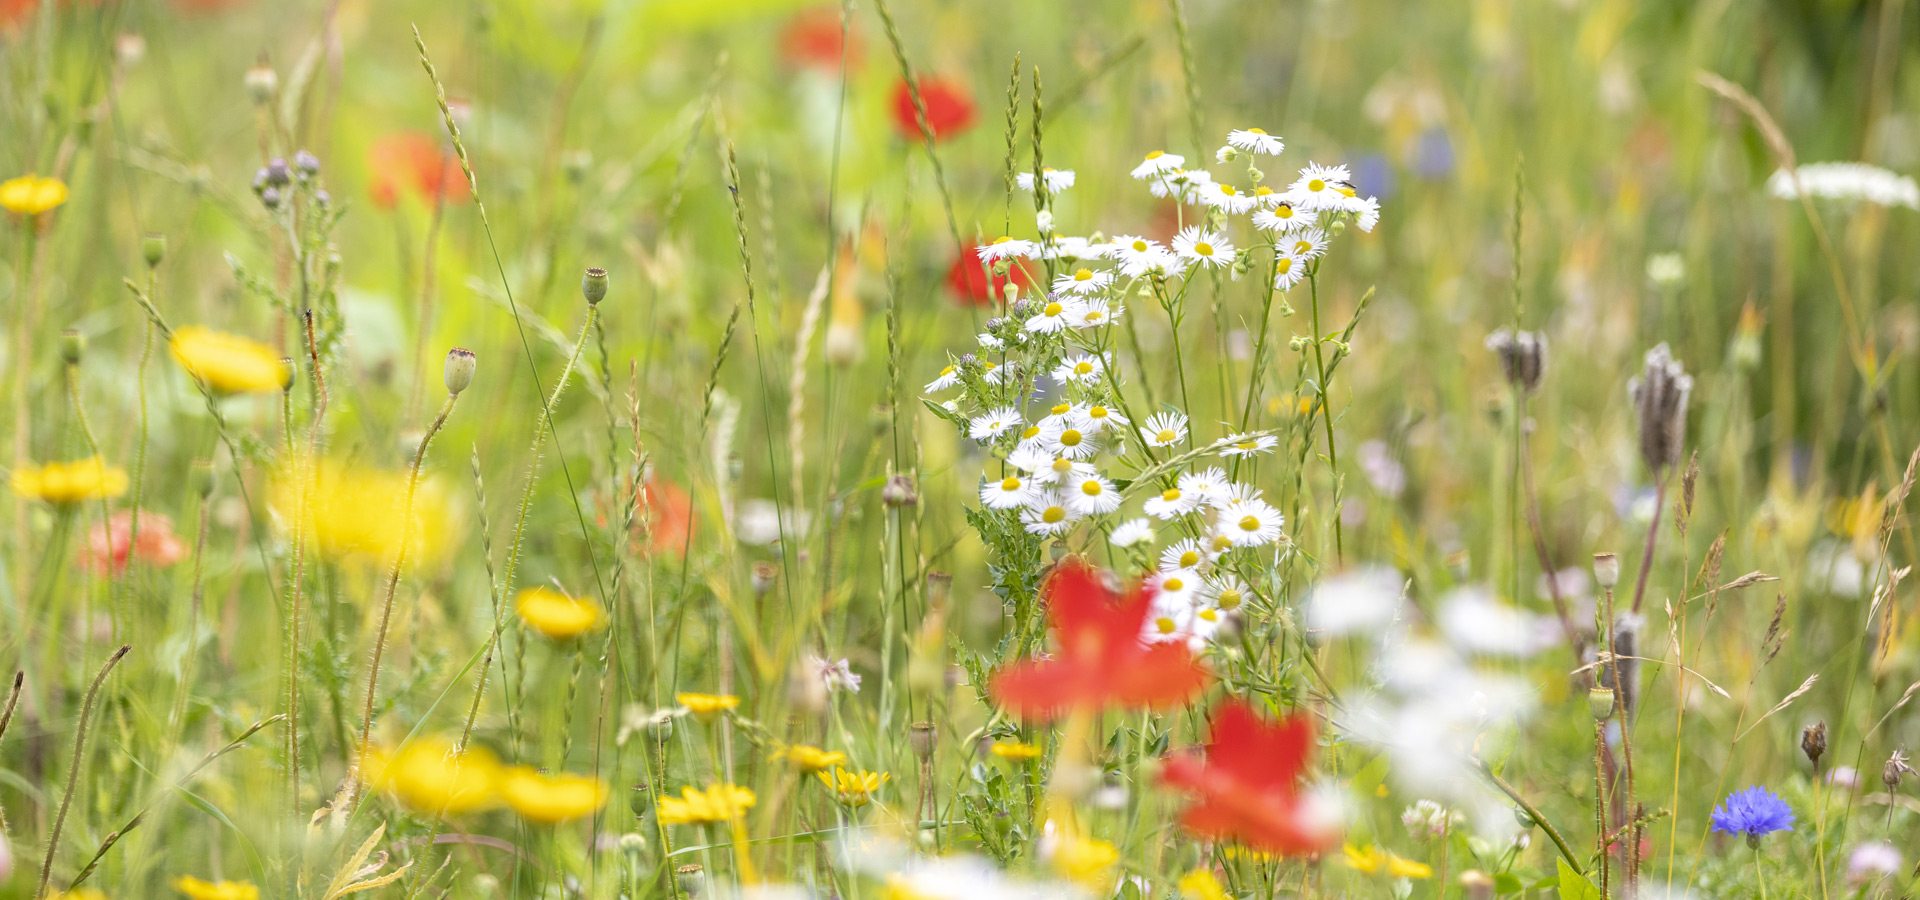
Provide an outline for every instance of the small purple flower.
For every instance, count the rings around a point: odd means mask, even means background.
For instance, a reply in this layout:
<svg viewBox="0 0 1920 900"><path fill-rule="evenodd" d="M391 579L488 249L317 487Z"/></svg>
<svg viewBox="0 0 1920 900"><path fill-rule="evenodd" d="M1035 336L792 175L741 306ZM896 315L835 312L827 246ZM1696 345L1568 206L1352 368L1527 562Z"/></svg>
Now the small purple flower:
<svg viewBox="0 0 1920 900"><path fill-rule="evenodd" d="M1850 853L1847 874L1848 881L1855 884L1862 884L1875 881L1882 877L1898 875L1902 868L1902 854L1893 845L1885 841L1875 841L1860 844Z"/></svg>
<svg viewBox="0 0 1920 900"><path fill-rule="evenodd" d="M1750 846L1757 847L1760 837L1772 832L1793 830L1794 814L1785 801L1771 791L1759 786L1751 786L1746 789L1732 793L1711 814L1712 830L1721 833L1746 835Z"/></svg>

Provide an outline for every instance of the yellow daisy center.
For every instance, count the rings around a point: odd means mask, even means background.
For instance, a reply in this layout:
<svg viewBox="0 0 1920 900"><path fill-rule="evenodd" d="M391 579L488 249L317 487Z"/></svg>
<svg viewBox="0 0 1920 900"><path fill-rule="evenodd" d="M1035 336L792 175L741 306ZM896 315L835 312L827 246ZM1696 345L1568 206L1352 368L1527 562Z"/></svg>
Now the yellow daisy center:
<svg viewBox="0 0 1920 900"><path fill-rule="evenodd" d="M1052 470L1056 473L1064 474L1072 469L1073 465L1071 460L1064 458L1058 458L1052 464Z"/></svg>
<svg viewBox="0 0 1920 900"><path fill-rule="evenodd" d="M1062 404L1057 404L1051 408L1051 415L1062 415L1069 411L1070 407L1069 404L1061 403Z"/></svg>
<svg viewBox="0 0 1920 900"><path fill-rule="evenodd" d="M1082 268L1076 271L1073 276L1075 281L1087 281L1092 280L1094 274L1090 269Z"/></svg>
<svg viewBox="0 0 1920 900"><path fill-rule="evenodd" d="M1217 551L1223 551L1231 547L1232 543L1228 537L1223 535L1216 535L1213 540L1213 549Z"/></svg>
<svg viewBox="0 0 1920 900"><path fill-rule="evenodd" d="M1211 256L1214 252L1213 246L1207 242L1197 242L1194 246L1194 251L1201 256Z"/></svg>
<svg viewBox="0 0 1920 900"><path fill-rule="evenodd" d="M941 371L940 375L945 376L951 374L956 371L955 367L950 365L946 367Z"/></svg>
<svg viewBox="0 0 1920 900"><path fill-rule="evenodd" d="M1266 196L1271 195L1275 192L1270 187L1262 185L1255 190L1256 196Z"/></svg>
<svg viewBox="0 0 1920 900"><path fill-rule="evenodd" d="M1295 253L1304 254L1310 252L1313 248L1312 242L1304 240L1298 240L1294 246Z"/></svg>
<svg viewBox="0 0 1920 900"><path fill-rule="evenodd" d="M1048 317L1058 316L1062 311L1064 307L1059 302L1050 302L1044 309L1044 315Z"/></svg>
<svg viewBox="0 0 1920 900"><path fill-rule="evenodd" d="M1012 240L1011 236L1002 236L993 241L993 244L997 245L1006 243Z"/></svg>
<svg viewBox="0 0 1920 900"><path fill-rule="evenodd" d="M1146 160L1152 160L1157 159L1165 155L1163 151L1156 150L1151 152L1146 155Z"/></svg>
<svg viewBox="0 0 1920 900"><path fill-rule="evenodd" d="M1079 445L1083 439L1083 435L1077 429L1066 429L1061 434L1059 438L1059 443L1063 446L1071 447Z"/></svg>
<svg viewBox="0 0 1920 900"><path fill-rule="evenodd" d="M1308 190L1314 192L1323 191L1326 187L1326 181L1316 178L1309 181L1307 185Z"/></svg>
<svg viewBox="0 0 1920 900"><path fill-rule="evenodd" d="M1135 252L1146 252L1149 248L1148 243L1142 239L1136 239L1131 246Z"/></svg>
<svg viewBox="0 0 1920 900"><path fill-rule="evenodd" d="M1243 451L1254 451L1257 447L1257 443L1252 441L1243 441L1236 444L1236 448Z"/></svg>
<svg viewBox="0 0 1920 900"><path fill-rule="evenodd" d="M1001 483L1001 490L1010 492L1021 489L1021 481L1016 477L1007 477Z"/></svg>
<svg viewBox="0 0 1920 900"><path fill-rule="evenodd" d="M1218 618L1218 612L1212 609L1201 610L1198 616L1208 622L1215 622Z"/></svg>
<svg viewBox="0 0 1920 900"><path fill-rule="evenodd" d="M1240 591L1233 589L1227 589L1221 591L1218 598L1218 605L1223 609L1232 609L1237 607L1242 601L1242 595Z"/></svg>
<svg viewBox="0 0 1920 900"><path fill-rule="evenodd" d="M1177 433L1172 429L1162 429L1156 434L1155 439L1158 443L1170 443L1177 439Z"/></svg>
<svg viewBox="0 0 1920 900"><path fill-rule="evenodd" d="M1177 592L1184 589L1184 583L1183 579L1177 578L1168 578L1163 584L1163 588L1168 591Z"/></svg>
<svg viewBox="0 0 1920 900"><path fill-rule="evenodd" d="M1192 567L1198 564L1200 560L1200 554L1195 550L1187 550L1180 556L1180 563L1182 567Z"/></svg>
<svg viewBox="0 0 1920 900"><path fill-rule="evenodd" d="M1035 426L1030 426L1022 432L1022 440L1030 439L1038 435L1040 430L1036 424Z"/></svg>
<svg viewBox="0 0 1920 900"><path fill-rule="evenodd" d="M1259 128L1250 128L1245 130L1249 133L1259 135L1266 135L1267 133L1263 130Z"/></svg>
<svg viewBox="0 0 1920 900"><path fill-rule="evenodd" d="M1239 192L1231 185L1221 184L1219 187L1222 194L1228 196L1235 196Z"/></svg>
<svg viewBox="0 0 1920 900"><path fill-rule="evenodd" d="M1099 482L1094 480L1084 481L1081 489L1083 493L1088 496L1098 496L1104 491Z"/></svg>
<svg viewBox="0 0 1920 900"><path fill-rule="evenodd" d="M1176 623L1169 617L1162 617L1156 619L1156 627L1160 634L1169 634L1173 633L1176 627Z"/></svg>
<svg viewBox="0 0 1920 900"><path fill-rule="evenodd" d="M1102 406L1093 406L1088 411L1089 417L1095 419L1105 419L1108 415L1108 410Z"/></svg>
<svg viewBox="0 0 1920 900"><path fill-rule="evenodd" d="M1166 502L1173 502L1177 501L1181 498L1182 494L1180 490L1176 488L1170 488L1162 492L1161 499Z"/></svg>
<svg viewBox="0 0 1920 900"><path fill-rule="evenodd" d="M1074 367L1074 374L1082 376L1089 375L1095 370L1090 362L1078 362Z"/></svg>
<svg viewBox="0 0 1920 900"><path fill-rule="evenodd" d="M1286 258L1282 258L1276 261L1278 274L1289 274L1293 263L1292 259Z"/></svg>
<svg viewBox="0 0 1920 900"><path fill-rule="evenodd" d="M1056 524L1065 520L1066 513L1063 507L1054 506L1048 508L1043 512L1042 517L1043 522L1050 524Z"/></svg>
<svg viewBox="0 0 1920 900"><path fill-rule="evenodd" d="M1252 515L1242 516L1237 525L1244 531L1251 532L1257 531L1261 528L1261 523L1258 517Z"/></svg>

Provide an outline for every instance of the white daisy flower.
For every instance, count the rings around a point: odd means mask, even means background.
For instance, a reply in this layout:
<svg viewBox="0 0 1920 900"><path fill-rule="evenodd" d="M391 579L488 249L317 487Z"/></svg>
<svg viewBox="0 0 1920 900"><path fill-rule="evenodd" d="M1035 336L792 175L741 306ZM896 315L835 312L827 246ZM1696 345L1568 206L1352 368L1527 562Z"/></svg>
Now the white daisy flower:
<svg viewBox="0 0 1920 900"><path fill-rule="evenodd" d="M1075 172L1071 170L1058 170L1051 168L1043 168L1041 182L1047 195L1058 195L1075 184ZM1016 175L1016 183L1021 190L1030 192L1034 190L1034 176L1032 172L1021 172Z"/></svg>
<svg viewBox="0 0 1920 900"><path fill-rule="evenodd" d="M1341 189L1352 177L1346 166L1320 166L1310 162L1301 172L1300 177L1289 187L1290 202L1308 211L1340 208L1346 196Z"/></svg>
<svg viewBox="0 0 1920 900"><path fill-rule="evenodd" d="M984 372L983 379L987 384L999 384L1002 379L998 364L988 361L983 360L981 363Z"/></svg>
<svg viewBox="0 0 1920 900"><path fill-rule="evenodd" d="M1064 503L1058 495L1051 491L1034 496L1020 514L1022 524L1029 533L1042 536L1058 536L1071 530L1078 518Z"/></svg>
<svg viewBox="0 0 1920 900"><path fill-rule="evenodd" d="M1284 142L1280 137L1270 134L1259 128L1229 131L1227 142L1231 146L1244 151L1273 156L1279 156L1284 151Z"/></svg>
<svg viewBox="0 0 1920 900"><path fill-rule="evenodd" d="M924 393L935 393L949 389L959 385L960 376L957 365L949 365L944 368L934 380L926 384L924 388Z"/></svg>
<svg viewBox="0 0 1920 900"><path fill-rule="evenodd" d="M1217 570L1208 577L1201 594L1210 603L1222 611L1231 611L1236 609L1252 596L1245 584L1236 576L1223 570Z"/></svg>
<svg viewBox="0 0 1920 900"><path fill-rule="evenodd" d="M1040 246L1040 258L1050 260L1080 261L1101 258L1103 254L1086 237L1070 236L1056 236Z"/></svg>
<svg viewBox="0 0 1920 900"><path fill-rule="evenodd" d="M1054 291L1083 296L1097 293L1110 286L1113 280L1113 273L1104 271L1096 272L1087 268L1080 268L1070 273L1064 273L1056 277L1053 286Z"/></svg>
<svg viewBox="0 0 1920 900"><path fill-rule="evenodd" d="M1063 383L1071 382L1086 385L1094 384L1100 381L1106 362L1100 357L1084 354L1063 359L1051 374L1054 378Z"/></svg>
<svg viewBox="0 0 1920 900"><path fill-rule="evenodd" d="M1128 420L1118 410L1101 405L1082 405L1076 409L1079 418L1091 433L1098 434L1104 433L1108 428L1118 428L1128 424Z"/></svg>
<svg viewBox="0 0 1920 900"><path fill-rule="evenodd" d="M1174 238L1173 247L1180 257L1203 265L1222 267L1230 265L1234 259L1235 248L1226 234L1202 229L1197 226L1187 226Z"/></svg>
<svg viewBox="0 0 1920 900"><path fill-rule="evenodd" d="M1194 193L1213 183L1212 174L1203 169L1197 170L1186 170L1182 169L1171 172L1162 177L1149 182L1149 191L1153 196L1163 198L1182 196L1189 202L1194 202Z"/></svg>
<svg viewBox="0 0 1920 900"><path fill-rule="evenodd" d="M1363 199L1359 198L1348 198L1343 205L1343 210L1356 214L1356 226L1363 232L1370 233L1379 222L1380 214L1380 206L1377 199L1371 196Z"/></svg>
<svg viewBox="0 0 1920 900"><path fill-rule="evenodd" d="M1044 449L1037 437L1031 438L1024 436L1038 433L1038 426L1031 426L1023 435L1022 443L1006 457L1008 464L1037 478L1041 472L1049 471L1055 457Z"/></svg>
<svg viewBox="0 0 1920 900"><path fill-rule="evenodd" d="M1153 537L1153 530L1150 520L1143 518L1135 518L1122 523L1114 528L1109 537L1109 543L1114 546L1124 548L1151 541Z"/></svg>
<svg viewBox="0 0 1920 900"><path fill-rule="evenodd" d="M1131 177L1137 180L1146 180L1178 170L1185 164L1184 156L1166 153L1162 151L1154 151L1147 154L1144 160L1131 171Z"/></svg>
<svg viewBox="0 0 1920 900"><path fill-rule="evenodd" d="M1196 611L1189 597L1156 595L1143 626L1141 640L1148 644L1160 643L1189 642L1191 635Z"/></svg>
<svg viewBox="0 0 1920 900"><path fill-rule="evenodd" d="M1260 501L1230 503L1219 510L1215 530L1217 535L1226 537L1234 546L1241 547L1260 546L1272 543L1280 538L1284 523L1284 517L1278 510Z"/></svg>
<svg viewBox="0 0 1920 900"><path fill-rule="evenodd" d="M1245 483L1229 483L1223 491L1217 493L1208 499L1207 504L1217 509L1235 503L1263 502L1262 498L1263 490L1253 485Z"/></svg>
<svg viewBox="0 0 1920 900"><path fill-rule="evenodd" d="M1232 215L1244 214L1254 209L1259 203L1253 195L1242 191L1232 185L1223 183L1215 183L1206 186L1197 191L1194 196L1196 201L1201 205L1223 210Z"/></svg>
<svg viewBox="0 0 1920 900"><path fill-rule="evenodd" d="M980 487L979 493L982 504L993 509L1012 509L1024 507L1030 502L1037 488L1031 480L1017 476L1008 476L998 481L988 480Z"/></svg>
<svg viewBox="0 0 1920 900"><path fill-rule="evenodd" d="M1159 569L1164 572L1172 572L1184 570L1198 571L1202 565L1212 561L1213 557L1199 541L1189 538L1171 545L1162 551L1159 562Z"/></svg>
<svg viewBox="0 0 1920 900"><path fill-rule="evenodd" d="M1164 602L1169 604L1178 603L1189 606L1202 583L1202 578L1198 572L1190 569L1172 569L1162 571L1154 575L1150 581L1156 591L1156 603Z"/></svg>
<svg viewBox="0 0 1920 900"><path fill-rule="evenodd" d="M1089 299L1080 304L1076 321L1071 326L1079 329L1106 326L1121 315L1121 311L1111 307L1106 299Z"/></svg>
<svg viewBox="0 0 1920 900"><path fill-rule="evenodd" d="M1197 497L1204 503L1217 496L1223 496L1229 489L1229 482L1224 471L1218 467L1210 467L1204 471L1183 473L1177 480L1178 487L1185 493Z"/></svg>
<svg viewBox="0 0 1920 900"><path fill-rule="evenodd" d="M998 260L1025 257L1030 258L1038 255L1039 247L1035 242L1021 239L1015 239L1008 236L1003 236L988 244L976 247L976 253L980 260L990 263Z"/></svg>
<svg viewBox="0 0 1920 900"><path fill-rule="evenodd" d="M1057 456L1073 460L1081 460L1089 458L1097 454L1100 448L1093 434L1078 426L1078 422L1070 422L1064 427L1043 432L1042 438L1045 448Z"/></svg>
<svg viewBox="0 0 1920 900"><path fill-rule="evenodd" d="M1184 273L1189 263L1186 259L1163 247L1156 247L1151 250L1122 264L1121 273L1130 278L1152 276L1164 278L1177 277Z"/></svg>
<svg viewBox="0 0 1920 900"><path fill-rule="evenodd" d="M1171 520L1192 512L1200 505L1202 498L1188 495L1176 486L1163 491L1158 495L1147 500L1142 508L1148 515L1164 520Z"/></svg>
<svg viewBox="0 0 1920 900"><path fill-rule="evenodd" d="M1222 458L1249 457L1270 451L1277 446L1278 440L1274 436L1265 434L1255 435L1234 434L1225 439L1227 443L1218 453Z"/></svg>
<svg viewBox="0 0 1920 900"><path fill-rule="evenodd" d="M1117 511L1122 503L1121 496L1110 481L1097 473L1079 478L1069 483L1063 490L1065 502L1073 511L1082 516L1105 514Z"/></svg>
<svg viewBox="0 0 1920 900"><path fill-rule="evenodd" d="M1143 257L1162 246L1159 242L1140 236L1139 235L1116 235L1108 244L1104 245L1107 249L1107 256L1123 265Z"/></svg>
<svg viewBox="0 0 1920 900"><path fill-rule="evenodd" d="M1275 255L1274 266L1275 288L1285 292L1306 279L1309 272L1309 260L1296 255L1293 250L1294 244L1283 236L1276 243L1274 250Z"/></svg>
<svg viewBox="0 0 1920 900"><path fill-rule="evenodd" d="M1159 412L1150 415L1140 430L1141 437L1150 446L1160 448L1177 445L1186 439L1188 431L1188 421L1185 415L1175 412Z"/></svg>
<svg viewBox="0 0 1920 900"><path fill-rule="evenodd" d="M994 350L1003 350L1005 346L1004 341L998 337L987 333L982 333L977 335L979 346L985 349Z"/></svg>
<svg viewBox="0 0 1920 900"><path fill-rule="evenodd" d="M1296 210L1293 204L1283 199L1272 204L1267 208L1255 212L1249 220L1257 228L1283 235L1312 226L1316 219L1314 215Z"/></svg>
<svg viewBox="0 0 1920 900"><path fill-rule="evenodd" d="M991 410L970 420L969 435L973 440L985 442L996 438L1010 430L1019 427L1022 421L1018 409L1009 406Z"/></svg>
<svg viewBox="0 0 1920 900"><path fill-rule="evenodd" d="M1292 233L1276 240L1276 243L1284 243L1288 245L1295 256L1308 260L1317 259L1324 254L1327 244L1327 235L1317 227L1309 227Z"/></svg>
<svg viewBox="0 0 1920 900"><path fill-rule="evenodd" d="M1021 431L1015 451L1016 454L1023 450L1027 450L1044 454L1042 437L1044 432L1044 427L1040 422L1029 425ZM1014 461L1011 454L1008 461Z"/></svg>
<svg viewBox="0 0 1920 900"><path fill-rule="evenodd" d="M1077 302L1070 300L1049 300L1035 315L1027 320L1024 327L1028 331L1036 333L1053 333L1061 331L1069 325L1074 313L1077 312Z"/></svg>
<svg viewBox="0 0 1920 900"><path fill-rule="evenodd" d="M1073 404L1062 402L1051 407L1047 415L1041 418L1036 424L1042 432L1057 430L1066 427L1069 422L1078 420L1075 414L1075 408Z"/></svg>

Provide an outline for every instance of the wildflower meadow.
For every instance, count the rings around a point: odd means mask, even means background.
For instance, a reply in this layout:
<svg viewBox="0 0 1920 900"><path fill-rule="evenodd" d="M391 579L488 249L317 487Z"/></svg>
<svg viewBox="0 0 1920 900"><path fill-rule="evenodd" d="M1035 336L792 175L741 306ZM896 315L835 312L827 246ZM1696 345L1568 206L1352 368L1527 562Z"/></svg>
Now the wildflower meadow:
<svg viewBox="0 0 1920 900"><path fill-rule="evenodd" d="M1894 900L1920 892L1920 611L1911 500L1920 463L1920 19L1903 0L1347 0L977 0L0 0L0 430L8 488L0 518L0 899L1161 900Z"/></svg>

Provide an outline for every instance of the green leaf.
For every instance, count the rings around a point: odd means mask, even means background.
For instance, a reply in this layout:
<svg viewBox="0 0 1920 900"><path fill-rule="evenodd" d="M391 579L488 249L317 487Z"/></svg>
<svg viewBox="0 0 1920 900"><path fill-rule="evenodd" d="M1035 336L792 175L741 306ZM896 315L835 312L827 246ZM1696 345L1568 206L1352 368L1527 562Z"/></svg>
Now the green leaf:
<svg viewBox="0 0 1920 900"><path fill-rule="evenodd" d="M1509 872L1502 872L1494 874L1494 883L1497 894L1503 895L1521 892L1525 887L1518 877Z"/></svg>
<svg viewBox="0 0 1920 900"><path fill-rule="evenodd" d="M1572 869L1564 859L1556 859L1558 871L1558 892L1561 900L1602 900L1601 892L1590 880Z"/></svg>

